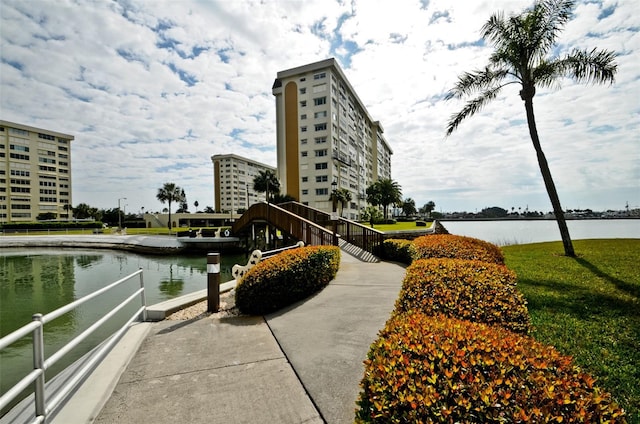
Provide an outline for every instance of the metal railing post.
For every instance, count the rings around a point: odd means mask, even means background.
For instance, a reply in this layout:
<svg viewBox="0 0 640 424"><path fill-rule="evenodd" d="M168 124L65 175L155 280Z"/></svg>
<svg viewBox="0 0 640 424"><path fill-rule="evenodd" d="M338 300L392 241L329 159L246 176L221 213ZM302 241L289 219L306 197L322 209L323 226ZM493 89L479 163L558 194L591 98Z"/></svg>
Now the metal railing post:
<svg viewBox="0 0 640 424"><path fill-rule="evenodd" d="M142 314L142 321L145 322L147 321L147 316L146 299L144 287L144 283L143 274L141 271L140 276L140 288L142 289L141 294L141 305L143 309ZM142 270L142 267L138 269Z"/></svg>
<svg viewBox="0 0 640 424"><path fill-rule="evenodd" d="M34 369L40 370L40 373L34 382L35 386L35 413L36 417L41 416L45 416L45 380L44 357L44 347L43 324L43 315L39 313L32 315L32 320L38 322L39 324L33 332L33 363Z"/></svg>
<svg viewBox="0 0 640 424"><path fill-rule="evenodd" d="M219 312L219 303L220 267L220 253L209 253L207 256L207 312Z"/></svg>

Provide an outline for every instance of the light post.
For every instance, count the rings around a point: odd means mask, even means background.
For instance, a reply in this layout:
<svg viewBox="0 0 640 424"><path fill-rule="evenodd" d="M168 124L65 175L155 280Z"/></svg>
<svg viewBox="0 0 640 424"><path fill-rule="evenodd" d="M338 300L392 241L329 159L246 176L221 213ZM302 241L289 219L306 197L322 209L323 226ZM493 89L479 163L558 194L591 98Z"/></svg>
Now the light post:
<svg viewBox="0 0 640 424"><path fill-rule="evenodd" d="M120 231L122 230L121 211L121 200L127 200L127 198L119 198L118 201L118 226Z"/></svg>
<svg viewBox="0 0 640 424"><path fill-rule="evenodd" d="M335 180L331 183L332 189L332 210L331 219L333 222L333 245L336 246L338 245L337 234L337 230L338 218L336 208L337 210L337 188L338 184Z"/></svg>

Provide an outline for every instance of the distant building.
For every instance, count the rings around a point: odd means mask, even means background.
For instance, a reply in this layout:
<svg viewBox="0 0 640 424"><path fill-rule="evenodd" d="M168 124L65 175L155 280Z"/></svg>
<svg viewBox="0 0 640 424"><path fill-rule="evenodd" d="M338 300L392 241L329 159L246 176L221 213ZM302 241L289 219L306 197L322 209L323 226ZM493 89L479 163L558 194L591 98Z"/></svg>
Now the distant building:
<svg viewBox="0 0 640 424"><path fill-rule="evenodd" d="M289 194L301 202L315 208L331 213L333 205L329 198L333 188L344 188L350 191L352 199L349 205L345 205L343 215L348 218L357 219L361 208L366 206L366 188L378 179L391 178L391 149L385 138L382 125L371 117L334 58L279 72L271 90L276 100L277 151L277 164L282 194Z"/></svg>
<svg viewBox="0 0 640 424"><path fill-rule="evenodd" d="M214 167L215 212L238 214L238 210L245 210L255 203L261 202L266 200L266 193L258 193L253 188L253 182L254 178L261 171L269 170L276 174L276 168L233 154L228 154L224 155L215 155L211 157Z"/></svg>
<svg viewBox="0 0 640 424"><path fill-rule="evenodd" d="M0 120L0 222L34 222L40 214L51 213L54 219L63 220L72 218L71 142L75 136L53 131Z"/></svg>

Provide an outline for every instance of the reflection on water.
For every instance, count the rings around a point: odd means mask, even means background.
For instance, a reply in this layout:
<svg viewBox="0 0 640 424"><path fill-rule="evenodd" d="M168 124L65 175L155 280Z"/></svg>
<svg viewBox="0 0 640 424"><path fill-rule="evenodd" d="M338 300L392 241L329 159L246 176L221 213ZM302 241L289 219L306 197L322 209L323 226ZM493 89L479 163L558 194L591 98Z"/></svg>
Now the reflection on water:
<svg viewBox="0 0 640 424"><path fill-rule="evenodd" d="M34 313L46 314L141 269L143 273L146 300L148 305L207 288L206 255L198 256L163 257L140 255L128 252L103 250L53 249L0 249L0 337L6 335L31 321ZM45 351L47 356L53 353L112 309L139 287L139 279L136 278L60 317L45 326ZM32 368L31 352L32 346L31 337L26 337L0 352L0 393L4 393ZM64 361L47 373L49 378L95 346L105 337L124 323L140 306L139 302L130 305L77 348ZM246 263L245 255L221 255L221 281L231 281L231 268L234 263Z"/></svg>

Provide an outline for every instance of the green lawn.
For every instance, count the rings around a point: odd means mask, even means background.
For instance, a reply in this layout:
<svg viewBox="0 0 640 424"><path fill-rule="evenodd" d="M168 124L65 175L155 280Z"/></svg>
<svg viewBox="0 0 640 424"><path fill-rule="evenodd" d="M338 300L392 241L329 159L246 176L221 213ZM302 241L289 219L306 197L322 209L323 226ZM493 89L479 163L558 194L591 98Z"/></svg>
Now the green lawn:
<svg viewBox="0 0 640 424"><path fill-rule="evenodd" d="M426 227L418 227L415 221L411 222L398 222L395 224L374 224L373 228L383 232L394 231L420 230L424 230L430 228L433 223L432 222L428 222ZM365 223L362 224L369 226L369 225Z"/></svg>
<svg viewBox="0 0 640 424"><path fill-rule="evenodd" d="M533 336L539 340L554 346L564 353L574 357L576 363L588 372L598 378L598 384L612 393L620 405L627 410L630 423L640 423L640 269L640 239L618 239L614 240L583 240L573 241L578 258L569 258L564 256L561 242L503 246L507 266L518 274L518 287L528 300L528 308L535 328Z"/></svg>

